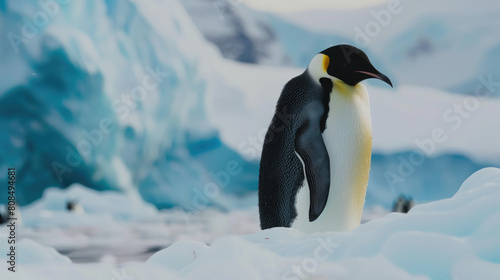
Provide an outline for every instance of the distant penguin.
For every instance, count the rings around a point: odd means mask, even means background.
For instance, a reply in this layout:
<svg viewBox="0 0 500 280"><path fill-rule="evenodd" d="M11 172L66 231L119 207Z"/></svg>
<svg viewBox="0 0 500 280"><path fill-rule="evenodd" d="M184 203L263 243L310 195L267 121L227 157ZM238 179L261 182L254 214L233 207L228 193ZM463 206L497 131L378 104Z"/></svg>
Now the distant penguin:
<svg viewBox="0 0 500 280"><path fill-rule="evenodd" d="M289 81L284 87L277 103L275 114L265 137L260 166L259 183L259 209L261 229L276 227L293 227L305 232L345 231L357 227L360 223L365 197L371 161L372 133L369 100L367 90L360 82L369 78L379 79L392 86L391 81L373 66L364 52L350 45L337 45L324 50L313 58L305 72Z"/></svg>
<svg viewBox="0 0 500 280"><path fill-rule="evenodd" d="M80 213L84 213L83 208L77 200L68 200L66 203L66 210L70 212Z"/></svg>
<svg viewBox="0 0 500 280"><path fill-rule="evenodd" d="M401 194L395 202L394 202L392 211L395 212L404 213L408 213L414 206L414 200L411 198L406 198L406 197L402 195Z"/></svg>

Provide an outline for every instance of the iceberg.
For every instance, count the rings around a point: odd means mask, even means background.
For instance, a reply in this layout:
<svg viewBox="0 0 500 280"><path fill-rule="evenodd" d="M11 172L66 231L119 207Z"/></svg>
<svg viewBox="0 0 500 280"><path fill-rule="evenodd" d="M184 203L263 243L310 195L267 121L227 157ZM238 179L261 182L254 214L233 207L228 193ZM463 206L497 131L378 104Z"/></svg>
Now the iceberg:
<svg viewBox="0 0 500 280"><path fill-rule="evenodd" d="M257 163L245 160L220 140L219 133L206 119L204 97L210 85L212 60L221 57L216 49L203 38L179 1L148 2L103 0L90 2L53 0L33 1L3 1L0 7L0 33L7 39L0 42L0 73L3 78L0 84L0 126L6 133L0 135L0 168L15 167L17 171L17 202L25 205L41 197L44 188L54 186L64 188L76 182L97 190L114 190L141 194L143 198L161 208L177 206L182 202L193 208L191 199L207 185L215 180L210 175L225 171L227 163L235 161L241 169L241 176L234 176L220 188L221 196L204 200L204 204L224 209L231 206L226 203L225 194L241 195L257 187ZM1 192L0 203L6 202L6 193ZM218 162L209 162L207 158L217 158ZM2 180L7 174L0 174Z"/></svg>

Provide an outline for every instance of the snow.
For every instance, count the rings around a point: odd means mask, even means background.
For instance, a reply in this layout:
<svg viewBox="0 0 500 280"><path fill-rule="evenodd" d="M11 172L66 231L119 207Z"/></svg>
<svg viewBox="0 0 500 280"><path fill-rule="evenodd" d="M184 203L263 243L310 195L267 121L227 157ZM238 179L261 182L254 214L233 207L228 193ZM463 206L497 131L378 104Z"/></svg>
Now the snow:
<svg viewBox="0 0 500 280"><path fill-rule="evenodd" d="M19 257L19 262L25 264L34 264L55 263L59 263L64 264L71 263L70 259L67 257L59 254L55 249L41 245L38 243L30 239L24 239L19 242L17 249L17 253ZM4 251L2 251L3 256L7 253L3 254Z"/></svg>
<svg viewBox="0 0 500 280"><path fill-rule="evenodd" d="M6 274L5 269L0 270L0 276L8 278L25 276L27 280L37 274L37 279L66 279L72 271L75 275L70 279L107 279L118 276L139 277L150 274L150 279L332 279L391 279L406 280L445 279L497 279L500 274L500 209L497 204L500 199L500 168L487 168L477 172L464 182L459 191L451 198L416 206L408 214L394 213L362 225L350 232L305 234L293 229L277 228L260 231L247 235L231 235L220 237L208 246L197 241L181 241L155 254L146 262L134 262L116 266L108 262L89 264L73 264L50 249L28 240L21 241L19 254L30 253L29 259L19 258L19 264L22 269L19 274ZM38 266L41 257L45 260L44 267ZM2 250L0 256L6 256Z"/></svg>
<svg viewBox="0 0 500 280"><path fill-rule="evenodd" d="M481 173L476 173L471 176L466 180L462 186L457 192L457 194L474 191L474 187L477 185L488 184L492 184L499 183L499 181L494 179L499 177L497 176L500 175L500 169L496 168L486 168L482 170L481 169Z"/></svg>
<svg viewBox="0 0 500 280"><path fill-rule="evenodd" d="M463 154L479 160L498 161L500 150L496 144L500 139L500 134L490 128L497 126L495 120L499 115L497 108L500 104L500 100L478 97L467 97L438 90L414 86L406 86L402 85L396 92L375 87L370 87L370 92L373 127L374 149L385 153L420 147L417 143L433 137L433 131L440 128L445 132L444 140L435 143L435 148L421 149L425 153L436 155L447 153ZM462 117L456 107L460 106L464 113ZM479 135L488 135L488 137L476 137ZM478 104L474 106L468 104Z"/></svg>
<svg viewBox="0 0 500 280"><path fill-rule="evenodd" d="M500 170L491 168L479 171L466 181L459 192L452 198L417 206L406 215L395 213L378 220L367 223L349 233L327 233L306 235L294 230L281 228L262 231L255 234L242 237L223 237L214 242L207 254L194 262L191 268L184 271L185 279L195 279L208 270L212 272L222 270L222 266L236 268L232 271L224 270L223 275L229 278L236 277L238 272L245 271L247 276L239 279L252 279L266 276L273 279L300 279L301 272L306 275L312 274L315 278L356 279L373 279L374 275L382 279L440 279L461 279L462 274L477 271L476 266L488 268L476 276L482 279L496 279L500 270L499 257L500 210L497 206L500 196ZM465 262L470 259L473 265ZM324 260L319 259L326 255Z"/></svg>
<svg viewBox="0 0 500 280"><path fill-rule="evenodd" d="M144 202L140 197L131 195L124 195L117 192L107 191L100 191L93 190L79 184L73 184L66 189L52 188L46 188L41 199L24 208L22 212L23 220L23 224L28 227L47 228L57 227L101 225L114 221L141 222L157 222L161 220L158 210L152 205ZM66 203L74 200L82 208L81 212L67 212Z"/></svg>
<svg viewBox="0 0 500 280"><path fill-rule="evenodd" d="M233 234L247 234L253 232L259 228L257 201L255 196L247 199L233 200L242 209L226 212L210 207L189 212L179 207L160 211L136 195L112 191L97 191L78 184L74 184L65 189L47 188L44 192L42 198L25 207L20 207L17 213L17 238L35 240L42 245L52 247L78 263L103 262L121 263L133 260L145 260L158 251L178 241L194 239L204 243L209 244L222 235ZM68 202L76 203L74 209L70 211L66 208ZM5 224L0 229L0 235L7 234Z"/></svg>
<svg viewBox="0 0 500 280"><path fill-rule="evenodd" d="M203 256L207 251L209 247L205 244L197 241L178 241L167 248L155 254L148 259L147 263L155 264L159 266L165 266L169 269L180 271L192 262L198 258Z"/></svg>

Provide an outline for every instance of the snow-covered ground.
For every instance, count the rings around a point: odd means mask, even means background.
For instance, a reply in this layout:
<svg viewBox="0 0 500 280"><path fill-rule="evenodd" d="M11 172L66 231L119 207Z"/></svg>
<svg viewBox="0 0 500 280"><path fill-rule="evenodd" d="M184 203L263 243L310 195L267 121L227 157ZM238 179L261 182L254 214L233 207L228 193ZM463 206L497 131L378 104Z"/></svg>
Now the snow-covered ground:
<svg viewBox="0 0 500 280"><path fill-rule="evenodd" d="M240 199L239 203L253 206L239 210L225 212L209 207L196 211L188 212L179 207L172 209L159 211L152 205L135 196L114 191L97 191L75 184L66 189L50 188L46 189L42 198L26 207L21 207L17 230L19 239L32 239L44 245L52 247L76 262L97 262L104 257L116 258L117 262L136 260L144 260L154 253L180 240L193 239L209 244L216 238L228 234L247 234L256 231L259 227L256 195ZM68 202L77 203L73 210L66 209ZM3 238L7 233L2 225L0 232Z"/></svg>
<svg viewBox="0 0 500 280"><path fill-rule="evenodd" d="M18 238L35 240L39 243L53 248L73 261L79 263L97 262L107 258L113 259L118 263L145 260L157 251L181 240L195 240L208 244L212 243L215 239L224 235L253 233L259 229L257 202L256 194L237 201L241 204L250 206L225 213L210 207L197 211L188 212L179 207L172 209L158 211L153 205L144 202L138 197L113 191L97 191L75 184L66 189L48 188L41 199L26 207L21 207L18 224ZM389 212L379 207L366 209L363 218L363 222L380 218ZM66 205L70 202L75 205L73 210L68 210ZM0 234L4 237L6 233L4 227L0 227Z"/></svg>
<svg viewBox="0 0 500 280"><path fill-rule="evenodd" d="M101 259L101 263L87 264L76 264L50 248L28 239L21 240L18 245L18 273L8 272L5 267L0 270L1 279L226 279L395 279L399 280L450 279L472 279L496 280L500 274L500 209L498 205L500 198L500 169L488 168L479 171L466 180L457 193L451 198L416 206L407 214L394 213L362 225L351 232L304 234L292 229L276 228L245 235L231 235L218 238L208 246L198 240L178 242L152 256L145 262L130 262L116 267L116 259L108 256ZM6 250L4 245L0 251L0 258L4 258ZM26 210L23 221L31 214ZM7 265L4 259L1 266ZM2 245L5 237L2 233Z"/></svg>
<svg viewBox="0 0 500 280"><path fill-rule="evenodd" d="M215 239L225 235L255 233L259 228L257 201L256 194L240 199L238 202L246 207L228 212L223 212L211 207L196 211L187 212L180 207L158 211L153 205L144 202L135 196L111 191L97 191L75 184L66 189L48 188L41 199L26 207L21 207L17 230L19 239L31 239L43 245L51 247L77 263L90 263L110 259L117 263L145 260L158 251L180 240L196 240L210 245ZM363 216L363 222L380 218L389 212L383 208L378 207L366 209ZM75 203L74 210L67 210L68 202ZM3 238L7 233L4 227L0 227L0 234Z"/></svg>

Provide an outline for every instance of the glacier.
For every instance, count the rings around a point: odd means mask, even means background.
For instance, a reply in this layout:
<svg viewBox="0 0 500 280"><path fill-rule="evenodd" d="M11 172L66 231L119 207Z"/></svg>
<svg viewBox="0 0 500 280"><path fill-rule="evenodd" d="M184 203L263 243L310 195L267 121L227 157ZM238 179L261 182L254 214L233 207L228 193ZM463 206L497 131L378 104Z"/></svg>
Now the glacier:
<svg viewBox="0 0 500 280"><path fill-rule="evenodd" d="M257 187L257 163L247 161L220 141L219 133L206 119L203 99L210 85L212 59L220 56L213 46L206 42L178 1L149 2L104 0L100 1L24 1L6 0L0 2L0 33L7 39L0 42L0 73L3 78L0 84L0 126L5 132L0 137L0 168L17 167L17 200L22 206L40 197L44 188L51 186L65 187L77 182L98 190L116 190L139 194L146 200L161 208L175 206L182 202L193 208L190 198L212 180L211 174L225 171L226 163L234 161L241 169L241 176L232 176L225 193L240 195ZM224 194L214 199L208 199L203 202L207 205L226 208ZM6 201L6 193L1 192L0 203ZM6 174L1 174L0 178L5 179Z"/></svg>
<svg viewBox="0 0 500 280"><path fill-rule="evenodd" d="M463 182L459 190L450 198L418 205L407 214L391 213L382 218L363 224L352 231L305 234L293 229L277 228L260 231L247 235L232 235L220 237L208 246L198 241L182 240L157 253L144 262L128 262L118 266L112 261L104 259L100 263L88 264L73 263L50 248L28 239L20 240L18 252L25 257L18 259L23 269L14 274L4 269L0 270L0 277L11 279L108 279L122 274L136 279L240 279L380 279L416 280L437 279L497 279L500 274L500 209L497 204L500 199L500 168L485 168L475 173ZM5 257L5 247L0 247L0 259Z"/></svg>

